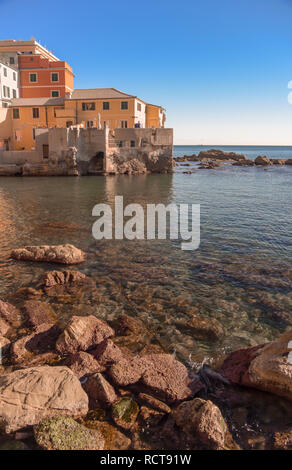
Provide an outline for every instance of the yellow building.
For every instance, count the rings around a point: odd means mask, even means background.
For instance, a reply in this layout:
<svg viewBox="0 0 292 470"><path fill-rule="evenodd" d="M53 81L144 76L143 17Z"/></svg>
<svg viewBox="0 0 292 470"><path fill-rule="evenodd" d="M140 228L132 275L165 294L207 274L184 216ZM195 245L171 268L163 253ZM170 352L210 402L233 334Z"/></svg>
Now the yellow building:
<svg viewBox="0 0 292 470"><path fill-rule="evenodd" d="M35 147L35 128L66 127L79 124L85 127L103 127L107 125L110 129L121 128L160 128L164 127L165 117L164 110L161 106L150 105L136 96L130 95L113 88L101 88L97 89L83 89L75 90L65 98L24 98L12 100L11 113L12 132L11 137L11 148L15 150L29 150Z"/></svg>

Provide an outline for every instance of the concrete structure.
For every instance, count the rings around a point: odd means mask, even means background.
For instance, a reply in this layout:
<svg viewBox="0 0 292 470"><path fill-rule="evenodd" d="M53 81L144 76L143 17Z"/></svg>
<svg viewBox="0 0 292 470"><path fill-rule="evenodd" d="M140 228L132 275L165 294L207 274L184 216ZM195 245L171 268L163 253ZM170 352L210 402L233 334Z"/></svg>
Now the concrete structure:
<svg viewBox="0 0 292 470"><path fill-rule="evenodd" d="M66 175L70 176L92 174L97 175L120 174L163 173L170 173L173 169L173 129L143 129L139 128L110 130L107 126L103 129L76 126L69 128L36 129L36 149L32 151L0 151L0 175L6 174L37 175Z"/></svg>
<svg viewBox="0 0 292 470"><path fill-rule="evenodd" d="M0 58L0 108L8 107L10 105L12 98L19 98L19 75L17 66L14 64L10 64L10 60L15 58L12 56L7 56L3 54Z"/></svg>

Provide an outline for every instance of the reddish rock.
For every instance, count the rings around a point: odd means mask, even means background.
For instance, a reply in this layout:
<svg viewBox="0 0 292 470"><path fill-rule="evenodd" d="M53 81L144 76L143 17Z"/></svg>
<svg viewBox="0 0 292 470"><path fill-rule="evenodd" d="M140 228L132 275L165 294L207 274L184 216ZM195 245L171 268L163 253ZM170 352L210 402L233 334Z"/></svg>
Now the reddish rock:
<svg viewBox="0 0 292 470"><path fill-rule="evenodd" d="M150 428L159 424L166 414L163 412L151 409L145 406L142 406L140 410L139 417L138 419L141 425L147 428Z"/></svg>
<svg viewBox="0 0 292 470"><path fill-rule="evenodd" d="M10 346L11 343L10 340L0 335L0 360L2 355L2 357L8 353ZM1 364L1 359L0 362Z"/></svg>
<svg viewBox="0 0 292 470"><path fill-rule="evenodd" d="M80 263L84 261L86 257L85 253L81 250L70 244L66 244L64 245L54 245L32 246L28 246L24 248L16 249L11 252L11 257L17 260L32 261L53 263L62 264L76 264Z"/></svg>
<svg viewBox="0 0 292 470"><path fill-rule="evenodd" d="M24 302L23 308L27 321L30 327L36 327L44 323L55 323L57 320L57 316L52 307L48 303L35 300L28 300Z"/></svg>
<svg viewBox="0 0 292 470"><path fill-rule="evenodd" d="M42 324L34 330L32 334L23 337L19 339L15 342L11 344L11 358L12 362L17 363L25 362L26 360L30 360L36 354L41 354L54 351L55 347L56 340L60 332L59 328L55 325L51 324Z"/></svg>
<svg viewBox="0 0 292 470"><path fill-rule="evenodd" d="M116 402L118 398L112 385L105 379L101 373L97 373L90 376L84 384L83 387L90 399L95 401L104 407L109 407Z"/></svg>
<svg viewBox="0 0 292 470"><path fill-rule="evenodd" d="M108 339L106 339L99 344L96 349L92 350L91 353L100 364L106 367L118 362L123 359L124 355L120 348L114 344L112 340Z"/></svg>
<svg viewBox="0 0 292 470"><path fill-rule="evenodd" d="M186 434L190 441L194 441L198 440L206 449L223 449L225 444L225 438L227 430L227 426L221 413L218 407L208 400L207 401L200 398L196 398L190 401L181 403L174 412L174 416L177 426Z"/></svg>
<svg viewBox="0 0 292 470"><path fill-rule="evenodd" d="M106 322L92 315L83 317L81 316L73 316L65 330L59 337L56 345L57 351L61 354L72 354L78 351L85 351L96 346L106 339L114 335L114 331Z"/></svg>
<svg viewBox="0 0 292 470"><path fill-rule="evenodd" d="M139 393L138 397L141 401L145 403L152 408L153 408L164 413L169 413L171 412L171 408L168 405L161 401L155 398L150 395L143 393Z"/></svg>
<svg viewBox="0 0 292 470"><path fill-rule="evenodd" d="M166 354L153 354L146 356L133 358L132 360L123 360L111 366L109 373L114 382L121 387L129 385L136 384L139 380L139 386L144 392L149 391L150 394L167 402L171 403L189 398L199 391L203 386L198 378L191 379L185 366L170 355Z"/></svg>
<svg viewBox="0 0 292 470"><path fill-rule="evenodd" d="M21 316L19 310L11 304L0 300L0 318L10 325L12 327L19 327L21 323Z"/></svg>
<svg viewBox="0 0 292 470"><path fill-rule="evenodd" d="M79 379L83 380L87 375L95 373L104 371L106 369L97 362L92 355L82 351L80 351L71 355L67 360L66 364Z"/></svg>
<svg viewBox="0 0 292 470"><path fill-rule="evenodd" d="M43 277L43 283L45 287L51 287L57 285L62 285L75 282L83 282L87 279L86 275L78 271L72 270L68 270L60 271L54 270L46 273Z"/></svg>
<svg viewBox="0 0 292 470"><path fill-rule="evenodd" d="M8 323L4 320L0 318L0 334L1 336L5 336L8 331L9 331L10 327Z"/></svg>
<svg viewBox="0 0 292 470"><path fill-rule="evenodd" d="M248 386L250 383L248 375L248 369L252 360L256 357L258 351L263 345L237 350L230 354L223 364L220 371L227 379L236 384L244 384Z"/></svg>

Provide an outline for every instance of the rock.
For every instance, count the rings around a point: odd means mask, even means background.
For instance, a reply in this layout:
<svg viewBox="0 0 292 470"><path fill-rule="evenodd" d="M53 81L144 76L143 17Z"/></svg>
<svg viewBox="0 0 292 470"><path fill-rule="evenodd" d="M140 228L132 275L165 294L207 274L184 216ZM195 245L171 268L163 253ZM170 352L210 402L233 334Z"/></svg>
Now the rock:
<svg viewBox="0 0 292 470"><path fill-rule="evenodd" d="M8 441L0 442L0 451L5 450L11 451L28 450L28 447L23 442L15 440L10 440Z"/></svg>
<svg viewBox="0 0 292 470"><path fill-rule="evenodd" d="M127 430L131 428L134 424L136 420L137 416L139 412L139 408L136 402L130 398L123 398L113 405L112 410L112 417L115 423L122 428Z"/></svg>
<svg viewBox="0 0 292 470"><path fill-rule="evenodd" d="M60 332L59 328L55 325L47 323L44 323L35 329L32 334L23 337L12 343L10 348L11 354L11 359L14 364L21 363L28 361L33 358L37 354L41 354L53 351L55 350L55 344Z"/></svg>
<svg viewBox="0 0 292 470"><path fill-rule="evenodd" d="M69 415L75 417L81 416L86 414L88 410L88 398L79 381L68 367L58 367L42 366L18 370L2 376L0 376L0 420L6 433L10 433L32 425L37 424L45 418L60 415Z"/></svg>
<svg viewBox="0 0 292 470"><path fill-rule="evenodd" d="M21 322L21 318L20 311L10 303L4 302L0 300L0 319L1 319L11 327L15 327L16 328L20 326Z"/></svg>
<svg viewBox="0 0 292 470"><path fill-rule="evenodd" d="M58 416L60 417L48 418L34 426L34 434L37 444L42 448L46 450L104 450L104 439L100 432L88 428L78 423L70 417L66 416Z"/></svg>
<svg viewBox="0 0 292 470"><path fill-rule="evenodd" d="M24 248L16 249L11 252L11 257L17 260L33 261L53 263L64 264L76 264L80 263L84 261L86 256L84 252L74 246L69 244L63 245L54 245L32 246L28 246Z"/></svg>
<svg viewBox="0 0 292 470"><path fill-rule="evenodd" d="M105 407L109 407L116 402L118 398L112 385L105 379L101 373L95 373L88 378L83 387L86 392L91 400L97 401L101 406Z"/></svg>
<svg viewBox="0 0 292 470"><path fill-rule="evenodd" d="M285 165L289 165L287 166L292 165L292 159L288 159L285 161Z"/></svg>
<svg viewBox="0 0 292 470"><path fill-rule="evenodd" d="M215 160L230 161L232 160L237 161L241 160L245 160L248 158L243 154L238 154L234 152L225 152L221 150L215 149L211 149L206 151L201 151L198 156L198 160L203 160L207 159L208 160Z"/></svg>
<svg viewBox="0 0 292 470"><path fill-rule="evenodd" d="M44 323L55 323L57 320L57 316L52 307L48 303L35 300L28 300L24 302L23 308L27 321L30 327L37 327Z"/></svg>
<svg viewBox="0 0 292 470"><path fill-rule="evenodd" d="M281 165L279 166L285 165L286 161L285 159L278 159L272 158L274 159L270 159L270 162L274 165Z"/></svg>
<svg viewBox="0 0 292 470"><path fill-rule="evenodd" d="M204 317L196 315L193 315L190 321L188 321L186 326L191 330L193 336L198 339L205 341L216 341L221 340L224 336L224 330L220 323L215 318L211 317Z"/></svg>
<svg viewBox="0 0 292 470"><path fill-rule="evenodd" d="M10 328L9 324L4 320L0 318L0 335L2 336L6 335Z"/></svg>
<svg viewBox="0 0 292 470"><path fill-rule="evenodd" d="M139 421L143 427L150 428L159 424L166 414L163 412L151 409L145 406L142 406L140 410L139 417L138 416Z"/></svg>
<svg viewBox="0 0 292 470"><path fill-rule="evenodd" d="M200 390L203 386L201 382L197 379L192 379L188 376L188 372L185 366L170 355L166 354L150 354L149 356L137 357L130 360L125 359L112 366L109 370L110 377L118 385L123 387L128 385L135 384L139 381L139 387L144 389L143 391L147 391L152 395L169 403L183 400L192 396Z"/></svg>
<svg viewBox="0 0 292 470"><path fill-rule="evenodd" d="M292 450L292 430L291 430L287 432L278 432L274 433L273 438L273 449L278 450Z"/></svg>
<svg viewBox="0 0 292 470"><path fill-rule="evenodd" d="M266 156L258 156L255 160L255 164L258 165L271 165L271 163L268 157Z"/></svg>
<svg viewBox="0 0 292 470"><path fill-rule="evenodd" d="M61 354L66 354L70 353L72 354L80 350L85 351L96 346L106 339L114 335L114 331L106 322L92 315L83 317L81 316L73 316L68 325L58 339L56 345L57 351Z"/></svg>
<svg viewBox="0 0 292 470"><path fill-rule="evenodd" d="M108 339L106 339L99 344L96 349L92 350L91 353L99 363L103 366L107 367L122 360L124 356L121 350L118 346L114 344L112 340Z"/></svg>
<svg viewBox="0 0 292 470"><path fill-rule="evenodd" d="M100 432L105 440L104 450L127 450L131 445L131 440L127 437L115 427L104 421L105 422L94 420L93 421L89 420L90 421L86 421L86 426L91 429L95 429Z"/></svg>
<svg viewBox="0 0 292 470"><path fill-rule="evenodd" d="M237 162L233 163L233 166L255 166L255 162L252 160L247 159L245 160L238 160Z"/></svg>
<svg viewBox="0 0 292 470"><path fill-rule="evenodd" d="M210 401L207 401L200 398L196 398L190 401L181 403L173 413L176 424L180 427L190 440L198 441L208 449L224 449L225 438L227 427L219 408Z"/></svg>
<svg viewBox="0 0 292 470"><path fill-rule="evenodd" d="M150 395L144 393L140 393L138 396L138 397L141 401L145 403L152 408L153 408L164 413L169 413L171 412L171 408L167 405L161 401L155 398Z"/></svg>
<svg viewBox="0 0 292 470"><path fill-rule="evenodd" d="M186 171L183 171L183 174L192 174L192 171L190 170Z"/></svg>
<svg viewBox="0 0 292 470"><path fill-rule="evenodd" d="M288 360L291 349L288 345L292 340L292 329L281 335L278 340L259 346L240 350L232 353L224 362L220 372L232 382L261 390L278 395L282 396L292 401L292 363Z"/></svg>
<svg viewBox="0 0 292 470"><path fill-rule="evenodd" d="M136 353L140 351L142 347L143 347L150 342L153 336L152 332L150 332L138 318L135 318L125 314L121 314L114 322L114 327L117 337L115 337L115 343L120 346L123 346L128 348L132 351Z"/></svg>
<svg viewBox="0 0 292 470"><path fill-rule="evenodd" d="M87 277L86 275L78 271L73 270L69 270L59 271L56 270L52 271L46 272L42 279L43 285L46 287L52 287L56 285L62 285L70 283L78 282L82 282L86 281Z"/></svg>
<svg viewBox="0 0 292 470"><path fill-rule="evenodd" d="M92 355L82 351L77 352L77 353L70 355L66 363L66 364L78 378L82 381L89 375L98 372L102 372L106 368L99 364L99 363Z"/></svg>
<svg viewBox="0 0 292 470"><path fill-rule="evenodd" d="M202 162L199 167L199 169L215 169L221 166L221 164L220 162L208 161L206 162Z"/></svg>
<svg viewBox="0 0 292 470"><path fill-rule="evenodd" d="M8 352L11 342L10 340L2 336L0 336L0 365L1 363L1 356L4 356Z"/></svg>

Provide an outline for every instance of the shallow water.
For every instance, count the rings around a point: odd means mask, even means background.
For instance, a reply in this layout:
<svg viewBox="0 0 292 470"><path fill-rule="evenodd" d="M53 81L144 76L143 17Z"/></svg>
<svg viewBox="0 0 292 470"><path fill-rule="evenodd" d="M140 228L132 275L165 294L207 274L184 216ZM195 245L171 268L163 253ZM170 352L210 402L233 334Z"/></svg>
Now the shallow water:
<svg viewBox="0 0 292 470"><path fill-rule="evenodd" d="M291 212L292 200L292 167L256 168L232 167L229 163L216 170L197 170L197 165L192 163L193 175L182 174L186 167L176 166L174 175L165 175L67 178L0 178L0 293L2 297L24 286L33 285L46 270L61 267L43 264L18 262L8 259L11 249L31 244L51 244L72 243L90 253L87 261L76 268L95 279L98 285L97 291L82 289L78 295L53 297L50 301L63 321L72 315L93 313L110 321L123 311L140 318L154 332L159 343L191 366L206 361L215 365L230 351L238 348L262 343L272 339L292 324ZM197 251L181 251L179 241L95 241L90 233L95 218L91 216L93 205L103 202L113 204L115 195L124 195L124 203L201 203L201 244ZM225 330L224 338L219 342L199 340L185 324L194 313L218 320ZM197 153L197 148L188 149L175 148L176 154ZM255 149L256 154L269 153Z"/></svg>

